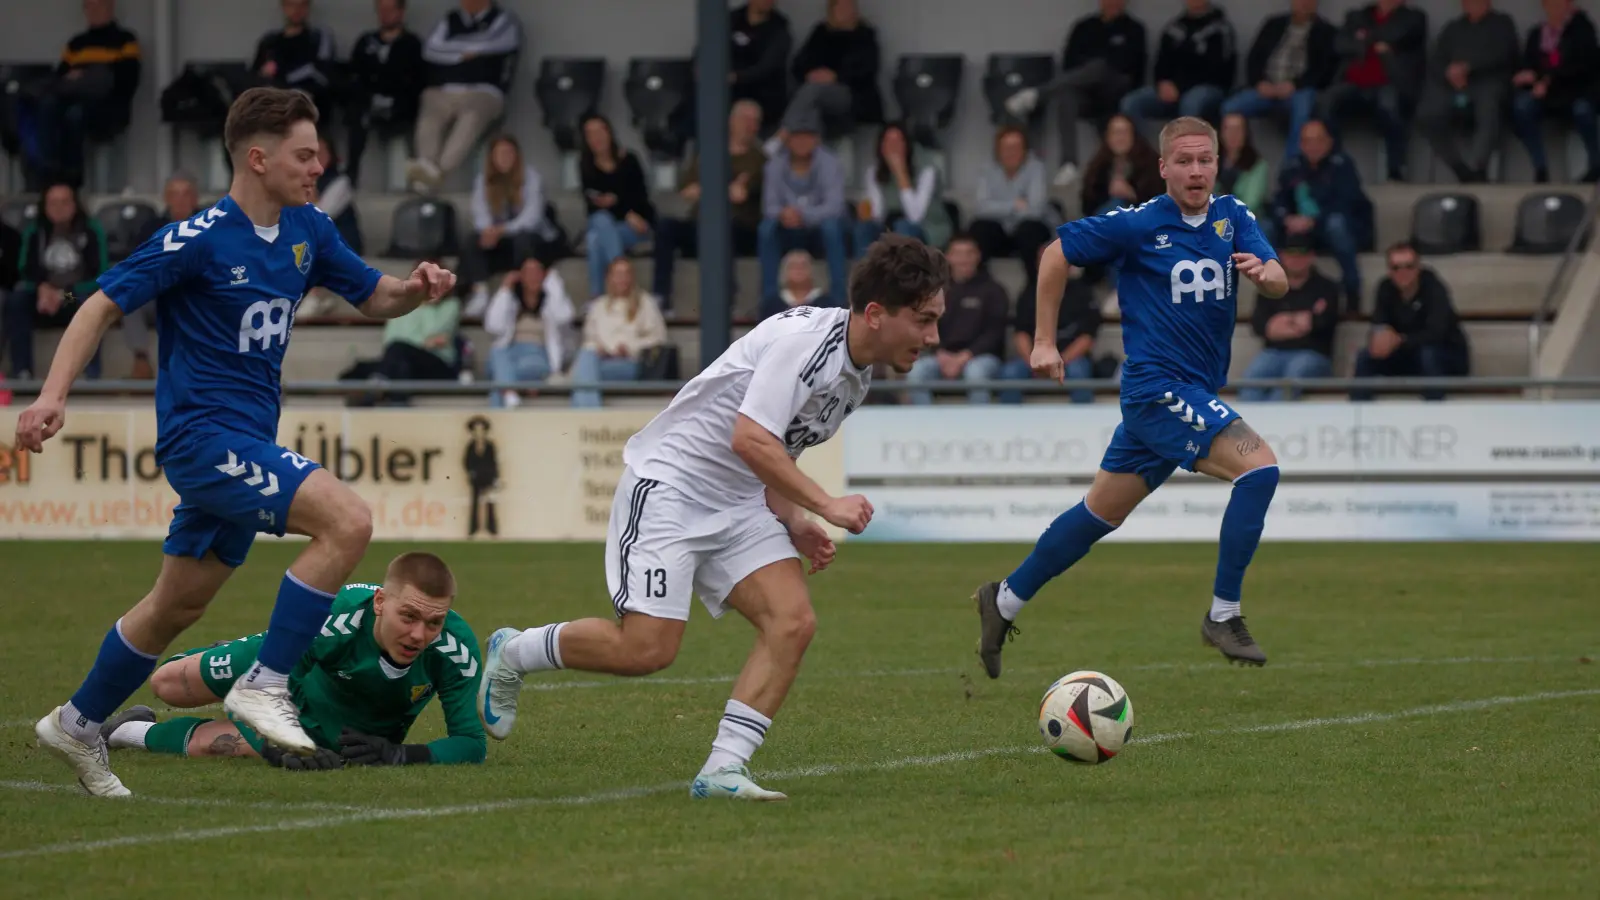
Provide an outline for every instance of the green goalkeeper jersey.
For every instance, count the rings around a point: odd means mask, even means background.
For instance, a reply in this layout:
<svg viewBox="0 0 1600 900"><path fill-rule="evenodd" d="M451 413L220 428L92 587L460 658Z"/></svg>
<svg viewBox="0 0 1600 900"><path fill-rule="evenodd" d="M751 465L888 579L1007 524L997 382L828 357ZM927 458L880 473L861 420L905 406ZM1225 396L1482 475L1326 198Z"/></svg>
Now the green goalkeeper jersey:
<svg viewBox="0 0 1600 900"><path fill-rule="evenodd" d="M338 593L319 635L293 671L288 682L307 734L320 746L337 750L343 726L402 744L416 718L437 694L443 709L448 736L427 743L431 763L480 763L486 756L487 740L476 710L476 695L482 674L475 636L465 620L451 609L439 637L407 667L397 667L383 656L373 635L374 619L372 601L377 585L350 584ZM234 681L254 664L264 633L185 652L179 656L201 655L201 678L216 696L225 696ZM242 726L240 730L259 753L258 738Z"/></svg>
<svg viewBox="0 0 1600 900"><path fill-rule="evenodd" d="M451 609L439 637L406 668L398 668L383 656L373 635L372 601L377 585L350 584L338 593L322 630L292 674L289 686L308 726L320 731L314 738L326 746L337 747L342 725L401 743L415 720L437 693L444 713L448 736L428 743L434 763L481 762L486 754L486 738L476 710L476 698L481 672L476 639L466 620Z"/></svg>

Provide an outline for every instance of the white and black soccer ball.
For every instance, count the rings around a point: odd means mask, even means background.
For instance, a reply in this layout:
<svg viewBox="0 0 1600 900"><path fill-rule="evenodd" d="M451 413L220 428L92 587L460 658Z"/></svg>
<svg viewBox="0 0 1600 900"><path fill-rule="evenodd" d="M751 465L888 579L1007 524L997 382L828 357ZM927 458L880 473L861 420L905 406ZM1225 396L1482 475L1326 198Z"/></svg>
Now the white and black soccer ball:
<svg viewBox="0 0 1600 900"><path fill-rule="evenodd" d="M1085 670L1071 673L1054 682L1044 694L1039 711L1039 726L1047 747L1058 756L1069 761L1096 764L1115 758L1131 738L1134 722L1131 700L1121 685L1104 673Z"/></svg>

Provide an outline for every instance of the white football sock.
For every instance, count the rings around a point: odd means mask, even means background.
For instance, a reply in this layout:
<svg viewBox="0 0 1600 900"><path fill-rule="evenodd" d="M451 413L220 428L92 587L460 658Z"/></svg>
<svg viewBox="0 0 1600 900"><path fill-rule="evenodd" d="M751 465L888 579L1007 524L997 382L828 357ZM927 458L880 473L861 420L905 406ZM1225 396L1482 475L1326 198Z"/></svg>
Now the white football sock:
<svg viewBox="0 0 1600 900"><path fill-rule="evenodd" d="M502 651L502 656L513 669L521 673L536 672L563 668L559 643L560 633L567 623L554 623L539 627L527 629L507 642Z"/></svg>
<svg viewBox="0 0 1600 900"><path fill-rule="evenodd" d="M1241 615L1241 603L1236 601L1226 601L1214 596L1209 616L1213 622L1222 622Z"/></svg>
<svg viewBox="0 0 1600 900"><path fill-rule="evenodd" d="M57 722L66 733L81 743L92 747L98 738L99 730L103 723L90 721L69 701L61 709Z"/></svg>
<svg viewBox="0 0 1600 900"><path fill-rule="evenodd" d="M1007 582L1002 580L998 593L997 604L999 612L1007 621L1014 622L1016 618L1027 602L1016 595Z"/></svg>
<svg viewBox="0 0 1600 900"><path fill-rule="evenodd" d="M708 774L729 765L746 765L754 752L763 744L765 734L771 723L771 719L747 705L731 698L727 703L712 750L700 774Z"/></svg>
<svg viewBox="0 0 1600 900"><path fill-rule="evenodd" d="M256 690L287 687L288 674L278 672L257 661L244 678L244 685L246 689Z"/></svg>
<svg viewBox="0 0 1600 900"><path fill-rule="evenodd" d="M156 723L145 721L130 721L119 726L111 735L108 742L110 749L146 749L145 738L147 733Z"/></svg>

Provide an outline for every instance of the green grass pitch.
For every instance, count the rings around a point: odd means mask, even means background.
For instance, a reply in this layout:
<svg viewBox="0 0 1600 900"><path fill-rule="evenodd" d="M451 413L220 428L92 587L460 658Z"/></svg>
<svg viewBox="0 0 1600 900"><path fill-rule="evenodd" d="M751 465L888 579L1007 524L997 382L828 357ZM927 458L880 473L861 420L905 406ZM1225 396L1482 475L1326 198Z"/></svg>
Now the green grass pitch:
<svg viewBox="0 0 1600 900"><path fill-rule="evenodd" d="M477 767L287 774L253 760L206 761L117 752L113 763L137 798L96 802L73 792L65 769L34 747L31 723L75 689L107 624L148 587L160 561L153 543L0 543L4 621L0 643L0 893L9 898L494 896L537 897L1594 897L1600 881L1600 669L1599 555L1593 545L1265 544L1246 580L1245 612L1272 661L1263 670L1232 668L1198 640L1216 552L1210 545L1107 545L1045 590L1023 617L1000 681L984 679L975 657L971 588L1010 570L1026 547L845 545L834 568L811 580L821 626L798 683L752 766L758 779L791 794L784 805L691 802L688 793L752 634L742 619L714 622L697 609L677 663L662 676L636 681L558 672L525 693L517 732ZM609 614L599 545L469 545L438 546L459 574L459 610L483 640L495 627ZM1102 669L1128 688L1137 719L1134 740L1116 760L1096 768L1067 764L1043 752L1035 721L1039 695L1056 677L1078 668ZM184 646L260 631L293 545L263 541ZM377 580L397 545L376 546L353 580ZM435 709L418 723L424 738L442 729Z"/></svg>

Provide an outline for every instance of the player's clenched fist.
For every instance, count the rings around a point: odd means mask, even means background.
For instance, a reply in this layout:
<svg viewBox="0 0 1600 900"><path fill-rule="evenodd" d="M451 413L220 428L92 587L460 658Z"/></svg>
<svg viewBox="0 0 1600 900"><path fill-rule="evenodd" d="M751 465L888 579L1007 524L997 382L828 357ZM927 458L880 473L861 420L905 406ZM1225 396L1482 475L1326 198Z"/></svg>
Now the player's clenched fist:
<svg viewBox="0 0 1600 900"><path fill-rule="evenodd" d="M455 274L430 262L423 262L412 272L406 283L406 291L411 294L426 294L429 300L437 300L447 295L453 290L456 280Z"/></svg>
<svg viewBox="0 0 1600 900"><path fill-rule="evenodd" d="M1035 377L1049 378L1059 382L1064 380L1064 365L1060 353L1056 348L1053 341L1040 341L1036 340L1034 344L1030 359L1030 365Z"/></svg>
<svg viewBox="0 0 1600 900"><path fill-rule="evenodd" d="M44 443L56 434L64 424L65 417L63 404L40 398L21 413L17 419L15 446L36 453L42 452Z"/></svg>
<svg viewBox="0 0 1600 900"><path fill-rule="evenodd" d="M820 525L808 518L789 527L791 540L796 549L810 562L809 574L816 573L827 568L835 558L837 550L835 543Z"/></svg>
<svg viewBox="0 0 1600 900"><path fill-rule="evenodd" d="M870 521L873 514L873 506L864 496L857 494L831 500L822 511L823 516L829 523L859 535Z"/></svg>
<svg viewBox="0 0 1600 900"><path fill-rule="evenodd" d="M1245 252L1241 252L1231 255L1236 267L1241 275L1253 282L1259 283L1266 271L1266 263L1254 254Z"/></svg>

